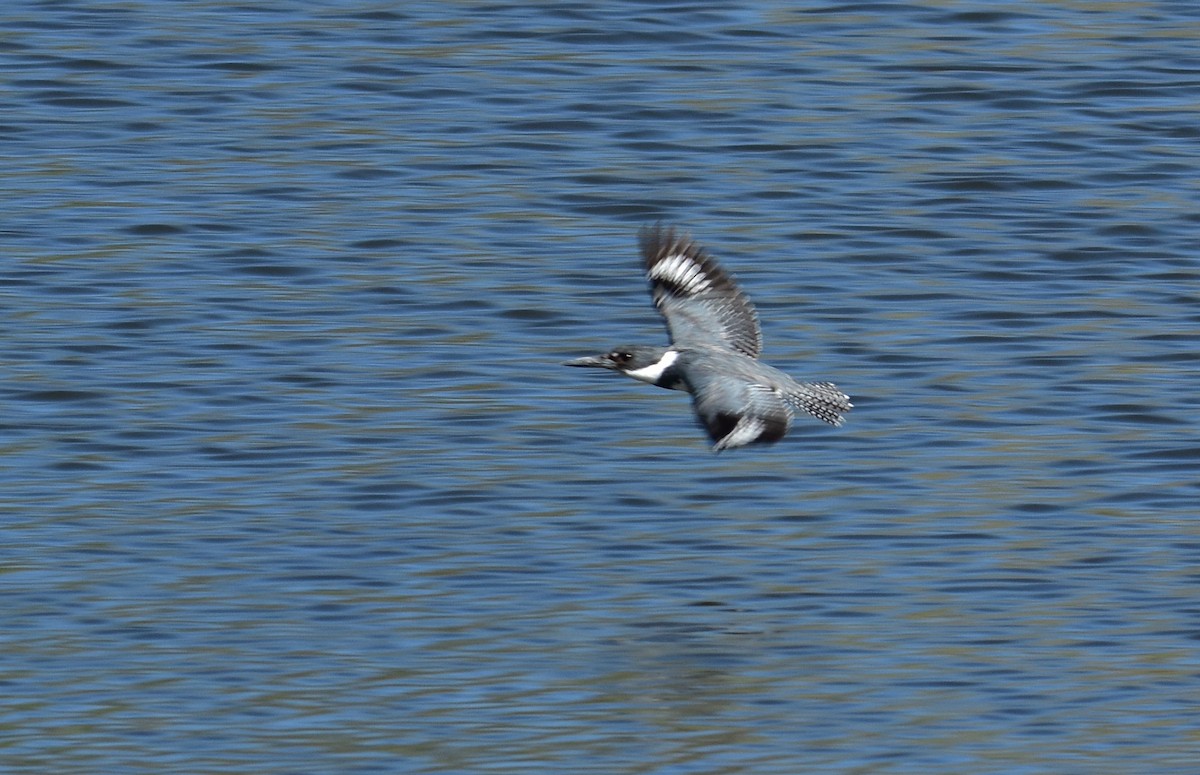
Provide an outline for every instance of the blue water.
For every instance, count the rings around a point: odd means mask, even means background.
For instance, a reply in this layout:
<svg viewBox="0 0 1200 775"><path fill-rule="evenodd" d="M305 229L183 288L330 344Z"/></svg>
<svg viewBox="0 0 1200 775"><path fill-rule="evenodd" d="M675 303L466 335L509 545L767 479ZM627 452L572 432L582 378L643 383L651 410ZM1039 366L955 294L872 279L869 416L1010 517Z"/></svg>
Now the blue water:
<svg viewBox="0 0 1200 775"><path fill-rule="evenodd" d="M6 193L0 224L0 525L0 770L35 773L917 773L1184 773L1200 762L1200 513L1200 264L1198 246L1200 10L1191 3L646 3L58 2L7 2L0 11L0 162ZM683 395L558 365L617 343L665 341L638 270L636 228L659 219L687 228L733 271L761 311L768 361L803 379L836 381L857 404L841 430L803 419L780 445L712 455Z"/></svg>

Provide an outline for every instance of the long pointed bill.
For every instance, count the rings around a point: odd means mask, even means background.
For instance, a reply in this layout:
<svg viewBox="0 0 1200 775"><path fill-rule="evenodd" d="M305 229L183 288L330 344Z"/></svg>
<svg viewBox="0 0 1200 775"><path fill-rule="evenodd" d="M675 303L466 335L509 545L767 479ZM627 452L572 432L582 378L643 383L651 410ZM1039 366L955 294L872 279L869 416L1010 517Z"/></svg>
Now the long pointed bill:
<svg viewBox="0 0 1200 775"><path fill-rule="evenodd" d="M608 368L610 362L603 356L588 356L564 362L562 365L580 367L593 367Z"/></svg>

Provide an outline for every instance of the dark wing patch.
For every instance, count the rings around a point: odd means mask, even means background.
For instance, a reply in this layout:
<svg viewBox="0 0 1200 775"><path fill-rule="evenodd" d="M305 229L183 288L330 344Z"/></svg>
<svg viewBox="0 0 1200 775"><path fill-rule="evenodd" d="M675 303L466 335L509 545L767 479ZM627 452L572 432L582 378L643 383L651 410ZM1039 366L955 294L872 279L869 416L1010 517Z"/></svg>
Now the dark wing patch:
<svg viewBox="0 0 1200 775"><path fill-rule="evenodd" d="M659 225L641 230L639 237L654 303L664 317L673 343L679 346L713 346L729 348L755 359L761 351L761 332L753 305L732 279L702 247L686 236Z"/></svg>

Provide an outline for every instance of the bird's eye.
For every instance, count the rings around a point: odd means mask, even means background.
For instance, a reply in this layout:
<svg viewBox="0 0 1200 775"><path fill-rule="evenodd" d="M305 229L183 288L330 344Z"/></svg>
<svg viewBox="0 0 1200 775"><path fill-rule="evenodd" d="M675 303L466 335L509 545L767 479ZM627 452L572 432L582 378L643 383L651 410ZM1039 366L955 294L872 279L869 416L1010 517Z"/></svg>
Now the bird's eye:
<svg viewBox="0 0 1200 775"><path fill-rule="evenodd" d="M614 361L620 363L624 363L630 360L631 354L627 352L615 351L608 356Z"/></svg>

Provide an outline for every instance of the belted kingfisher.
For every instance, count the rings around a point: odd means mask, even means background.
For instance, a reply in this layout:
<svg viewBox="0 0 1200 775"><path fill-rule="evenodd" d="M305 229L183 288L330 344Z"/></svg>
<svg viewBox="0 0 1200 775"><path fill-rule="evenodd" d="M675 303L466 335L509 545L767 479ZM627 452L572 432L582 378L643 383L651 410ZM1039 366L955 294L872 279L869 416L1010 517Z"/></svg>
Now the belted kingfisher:
<svg viewBox="0 0 1200 775"><path fill-rule="evenodd" d="M757 360L763 342L754 306L712 256L688 236L660 226L640 230L639 239L654 304L665 320L671 342L670 347L619 346L604 354L571 360L563 365L606 368L653 385L692 393L694 411L718 451L756 443L774 443L789 431L795 407L837 427L852 405L848 397L830 382L800 383L781 371Z"/></svg>

